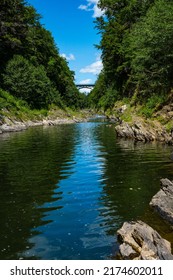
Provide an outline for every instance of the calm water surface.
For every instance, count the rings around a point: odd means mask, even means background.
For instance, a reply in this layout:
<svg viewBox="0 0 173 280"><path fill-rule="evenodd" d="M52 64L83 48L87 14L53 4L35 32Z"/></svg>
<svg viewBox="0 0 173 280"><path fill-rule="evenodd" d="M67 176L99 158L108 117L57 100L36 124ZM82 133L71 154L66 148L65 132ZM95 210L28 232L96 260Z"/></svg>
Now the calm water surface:
<svg viewBox="0 0 173 280"><path fill-rule="evenodd" d="M169 158L172 148L161 144L146 144L116 139L114 127L100 122L90 122L86 123L49 127L31 128L24 132L0 135L0 259L106 259L115 258L118 248L116 232L126 220L141 219L157 229L162 236L173 242L171 228L160 219L149 207L149 203L152 197L160 188L159 183L160 178L165 177L173 180L173 164Z"/></svg>

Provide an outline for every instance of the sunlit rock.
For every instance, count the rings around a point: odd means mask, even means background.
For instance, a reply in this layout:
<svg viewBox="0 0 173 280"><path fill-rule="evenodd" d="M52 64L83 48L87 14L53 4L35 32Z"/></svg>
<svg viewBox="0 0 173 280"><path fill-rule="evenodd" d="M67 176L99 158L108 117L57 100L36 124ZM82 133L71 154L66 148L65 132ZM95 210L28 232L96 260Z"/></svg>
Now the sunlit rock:
<svg viewBox="0 0 173 280"><path fill-rule="evenodd" d="M119 248L121 258L127 260L131 259L146 260L168 260L173 259L173 255L171 253L171 243L164 239L153 229L148 225L141 221L136 222L125 222L121 228L117 232L119 239L122 243Z"/></svg>
<svg viewBox="0 0 173 280"><path fill-rule="evenodd" d="M167 179L161 179L161 188L157 194L153 196L152 201L151 199L150 206L151 206L160 214L162 218L173 224L173 182Z"/></svg>

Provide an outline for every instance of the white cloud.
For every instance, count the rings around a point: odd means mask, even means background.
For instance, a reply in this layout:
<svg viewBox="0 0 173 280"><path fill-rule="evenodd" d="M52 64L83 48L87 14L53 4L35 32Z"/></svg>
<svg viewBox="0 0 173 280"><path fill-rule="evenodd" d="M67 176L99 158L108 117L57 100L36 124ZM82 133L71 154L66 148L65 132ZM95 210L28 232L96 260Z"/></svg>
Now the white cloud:
<svg viewBox="0 0 173 280"><path fill-rule="evenodd" d="M75 56L72 54L67 55L63 53L64 54L61 54L62 57L69 61L75 60Z"/></svg>
<svg viewBox="0 0 173 280"><path fill-rule="evenodd" d="M95 75L98 75L101 71L103 67L102 61L101 60L97 60L97 61L85 67L80 70L80 73L91 73Z"/></svg>
<svg viewBox="0 0 173 280"><path fill-rule="evenodd" d="M104 13L98 6L98 1L100 0L84 0L88 2L87 3L86 5L80 5L78 8L82 10L88 11L92 11L94 12L92 17L95 18L103 15Z"/></svg>
<svg viewBox="0 0 173 280"><path fill-rule="evenodd" d="M79 84L81 84L86 85L91 83L93 81L90 79L86 79L79 82Z"/></svg>
<svg viewBox="0 0 173 280"><path fill-rule="evenodd" d="M82 10L84 10L88 11L88 5L80 5L78 8Z"/></svg>
<svg viewBox="0 0 173 280"><path fill-rule="evenodd" d="M87 94L91 92L92 89L84 88L82 88L78 90L82 93L83 93Z"/></svg>

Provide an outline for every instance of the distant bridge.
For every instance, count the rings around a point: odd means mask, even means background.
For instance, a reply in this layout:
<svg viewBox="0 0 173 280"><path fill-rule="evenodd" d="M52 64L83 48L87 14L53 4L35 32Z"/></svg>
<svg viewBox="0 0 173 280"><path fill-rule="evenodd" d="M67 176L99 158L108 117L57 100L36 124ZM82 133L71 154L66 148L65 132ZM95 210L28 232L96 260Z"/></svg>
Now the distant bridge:
<svg viewBox="0 0 173 280"><path fill-rule="evenodd" d="M84 88L89 89L93 89L95 85L96 84L76 84L76 87L79 89L83 89Z"/></svg>

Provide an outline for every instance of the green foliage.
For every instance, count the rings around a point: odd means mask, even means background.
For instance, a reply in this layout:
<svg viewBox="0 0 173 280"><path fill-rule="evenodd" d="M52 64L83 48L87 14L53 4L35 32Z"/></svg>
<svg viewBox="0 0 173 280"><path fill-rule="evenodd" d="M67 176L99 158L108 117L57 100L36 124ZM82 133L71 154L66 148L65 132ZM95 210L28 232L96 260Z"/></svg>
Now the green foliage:
<svg viewBox="0 0 173 280"><path fill-rule="evenodd" d="M69 106L77 108L83 105L82 99L74 83L74 73L69 69L67 61L59 55L59 52L51 33L42 26L40 22L40 16L33 7L29 5L23 0L1 0L0 4L0 82L2 87L16 97L26 101L31 108L47 108L52 103L53 103L60 107Z"/></svg>
<svg viewBox="0 0 173 280"><path fill-rule="evenodd" d="M99 75L94 88L90 93L88 96L88 101L90 106L95 108L99 108L99 102L100 100L104 95L106 91L106 85L105 76L103 72L102 71Z"/></svg>
<svg viewBox="0 0 173 280"><path fill-rule="evenodd" d="M145 17L134 26L131 31L127 36L124 41L124 46L126 49L126 58L130 61L131 69L131 80L136 87L137 85L144 99L153 94L167 94L172 86L173 64L173 24L172 20L173 12L173 4L171 1L157 0L154 6L149 9Z"/></svg>
<svg viewBox="0 0 173 280"><path fill-rule="evenodd" d="M107 89L105 93L100 99L98 105L98 107L103 108L104 111L106 111L109 107L110 109L113 108L114 105L116 100L117 100L117 94L118 94L116 90L110 87L110 88Z"/></svg>
<svg viewBox="0 0 173 280"><path fill-rule="evenodd" d="M145 15L147 10L154 1L155 0L132 0L128 1L124 0L99 0L100 7L105 10L106 20L102 17L97 19L96 23L99 30L102 36L101 41L99 47L102 51L102 57L105 74L105 78L107 81L108 85L110 85L117 88L117 89L121 95L125 95L126 84L130 70L128 62L124 54L124 50L122 47L122 43L125 36L131 29L134 24L138 21L140 17Z"/></svg>
<svg viewBox="0 0 173 280"><path fill-rule="evenodd" d="M26 102L20 99L16 98L12 95L11 96L8 92L1 89L0 90L0 115L2 118L2 120L4 115L10 119L22 120L39 120L48 115L48 110L44 109L38 110L34 109L31 110Z"/></svg>
<svg viewBox="0 0 173 280"><path fill-rule="evenodd" d="M25 5L25 1L21 0L1 0L0 3L0 62L1 60L0 68L0 72L2 72L4 67L8 60L12 58L14 54L24 54L26 46L26 40L30 26L37 24L39 20L39 16L33 7L27 6Z"/></svg>
<svg viewBox="0 0 173 280"><path fill-rule="evenodd" d="M166 97L164 95L160 96L158 95L154 95L150 97L146 100L146 102L142 108L141 107L140 113L142 113L145 117L150 118L154 112L158 110L166 101Z"/></svg>
<svg viewBox="0 0 173 280"><path fill-rule="evenodd" d="M169 0L104 0L100 0L99 3L100 8L105 10L105 16L101 17L96 20L96 25L101 35L101 41L98 48L102 50L102 54L104 81L105 88L101 87L91 93L92 99L97 108L98 104L104 107L104 103L111 107L113 102L108 89L116 89L116 99L127 97L131 99L131 104L135 105L138 103L147 105L144 110L149 117L156 108L154 105L158 95L164 103L173 85L173 23L172 19L173 15L173 2ZM100 76L96 84L100 84Z"/></svg>
<svg viewBox="0 0 173 280"><path fill-rule="evenodd" d="M89 106L88 96L84 93L79 93L79 101L78 99L79 106L78 104L79 108L84 109L84 108L88 108Z"/></svg>
<svg viewBox="0 0 173 280"><path fill-rule="evenodd" d="M41 26L36 26L34 25L28 29L28 31L26 39L27 41L25 55L33 64L38 65L42 65L47 68L49 62L51 58L57 59L59 56L58 50L56 46L53 38L50 32L43 27Z"/></svg>
<svg viewBox="0 0 173 280"><path fill-rule="evenodd" d="M16 97L26 101L31 107L31 108L35 108L39 109L45 107L46 107L54 101L54 98L58 98L58 92L53 88L49 79L47 76L43 66L39 66L37 67L33 66L30 62L21 56L16 55L13 59L8 62L5 73L3 76L4 84L5 89L9 92Z"/></svg>
<svg viewBox="0 0 173 280"><path fill-rule="evenodd" d="M105 111L109 108L113 108L115 102L118 98L118 92L116 88L110 87L107 86L104 72L101 72L94 88L88 96L88 101L90 106L95 108L98 109L102 109Z"/></svg>

